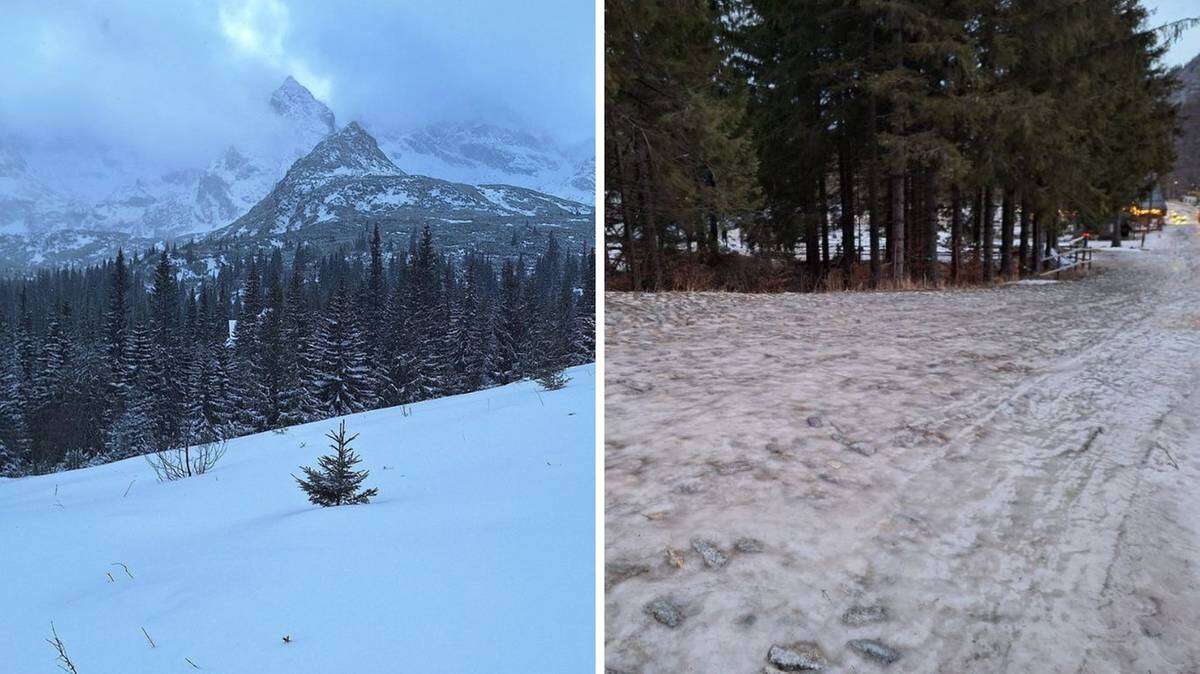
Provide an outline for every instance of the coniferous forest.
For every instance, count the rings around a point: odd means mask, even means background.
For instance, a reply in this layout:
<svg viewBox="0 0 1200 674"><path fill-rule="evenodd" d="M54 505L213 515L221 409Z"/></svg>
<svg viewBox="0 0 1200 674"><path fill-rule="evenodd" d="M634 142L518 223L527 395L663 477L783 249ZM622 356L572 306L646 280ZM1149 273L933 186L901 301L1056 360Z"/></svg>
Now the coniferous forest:
<svg viewBox="0 0 1200 674"><path fill-rule="evenodd" d="M607 0L606 5L605 189L609 284L615 289L653 290L716 287L738 290L864 288L992 282L1041 271L1061 233L1119 234L1122 211L1172 168L1177 108L1170 102L1176 75L1160 62L1167 46L1198 19L1158 25L1139 0L994 0L877 2L745 0ZM728 255L725 237L730 230L756 256Z"/></svg>
<svg viewBox="0 0 1200 674"><path fill-rule="evenodd" d="M400 405L540 376L595 359L594 256L566 253L552 237L537 259L493 259L442 254L428 226L396 254L387 254L377 228L362 252L343 248L325 255L303 245L285 257L281 251L248 255L202 279L179 273L171 249L152 249L130 260L122 253L100 266L39 272L35 277L0 280L0 475L19 476L102 463L180 446L208 442L388 406Z"/></svg>

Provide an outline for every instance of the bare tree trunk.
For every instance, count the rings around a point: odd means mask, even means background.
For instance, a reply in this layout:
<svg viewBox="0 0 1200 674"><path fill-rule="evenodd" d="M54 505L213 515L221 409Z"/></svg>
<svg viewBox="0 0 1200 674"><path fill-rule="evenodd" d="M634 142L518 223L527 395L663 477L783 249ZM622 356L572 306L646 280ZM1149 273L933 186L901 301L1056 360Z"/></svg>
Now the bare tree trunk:
<svg viewBox="0 0 1200 674"><path fill-rule="evenodd" d="M820 241L820 222L812 213L811 208L805 208L803 212L803 221L805 245L806 272L807 276L806 283L806 289L815 290L822 271L822 265Z"/></svg>
<svg viewBox="0 0 1200 674"><path fill-rule="evenodd" d="M938 245L938 222L937 187L937 172L935 168L930 168L925 183L925 192L926 230L926 279L933 284L938 283L939 277L937 243Z"/></svg>
<svg viewBox="0 0 1200 674"><path fill-rule="evenodd" d="M821 268L819 280L823 280L829 272L830 266L829 223L827 187L825 170L821 169L818 184L818 208L821 243Z"/></svg>
<svg viewBox="0 0 1200 674"><path fill-rule="evenodd" d="M867 193L869 217L869 250L870 288L878 287L881 277L880 244L879 230L880 212L877 190L877 171L875 162L873 157L867 173Z"/></svg>
<svg viewBox="0 0 1200 674"><path fill-rule="evenodd" d="M990 185L984 188L984 203L981 232L982 240L982 282L989 284L993 282L995 273L994 264L994 224L993 220L994 204L994 191Z"/></svg>
<svg viewBox="0 0 1200 674"><path fill-rule="evenodd" d="M868 98L867 121L868 148L867 189L867 208L869 216L869 251L870 288L877 288L881 279L880 244L879 237L880 213L878 198L878 167L877 128L877 102L873 91ZM874 24L868 27L868 59L873 60L875 49L875 35Z"/></svg>
<svg viewBox="0 0 1200 674"><path fill-rule="evenodd" d="M1000 275L1003 280L1009 280L1012 275L1012 259L1014 236L1015 214L1015 191L1007 186L1003 191L1001 215L1001 226L1002 232L1000 270Z"/></svg>
<svg viewBox="0 0 1200 674"><path fill-rule="evenodd" d="M629 189L629 184L625 157L619 142L614 142L612 146L616 163L618 186L617 190L621 197L622 229L622 251L629 268L633 288L641 290L642 284L641 275L633 240L633 234L634 222L630 207L630 201L634 196Z"/></svg>
<svg viewBox="0 0 1200 674"><path fill-rule="evenodd" d="M1122 227L1124 223L1124 211L1119 211L1115 219L1111 234L1111 247L1116 248L1121 247L1122 243Z"/></svg>
<svg viewBox="0 0 1200 674"><path fill-rule="evenodd" d="M1020 231L1018 276L1022 274L1029 266L1030 205L1028 201L1024 197L1021 201L1020 224Z"/></svg>
<svg viewBox="0 0 1200 674"><path fill-rule="evenodd" d="M917 186L921 178L921 170L914 170L906 177L905 186L905 218L907 225L906 237L904 253L908 264L909 278L916 278L917 274L923 270L922 257L920 249L922 242L921 234L923 225L920 206L920 191Z"/></svg>
<svg viewBox="0 0 1200 674"><path fill-rule="evenodd" d="M854 166L850 150L843 144L839 151L839 194L841 211L842 253L841 266L842 270L842 288L849 288L851 284L854 261L857 248L855 241Z"/></svg>
<svg viewBox="0 0 1200 674"><path fill-rule="evenodd" d="M892 230L887 241L892 261L892 281L898 284L904 280L906 271L905 266L905 234L904 207L903 197L904 193L904 176L898 172L894 172L889 179L890 185L890 209L891 213L890 224Z"/></svg>
<svg viewBox="0 0 1200 674"><path fill-rule="evenodd" d="M1041 273L1043 256L1041 247L1043 223L1043 211L1039 209L1033 213L1033 218L1031 236L1031 258L1030 265L1032 274L1036 275Z"/></svg>
<svg viewBox="0 0 1200 674"><path fill-rule="evenodd" d="M984 193L982 187L976 191L973 207L972 220L973 263L980 268L980 274L982 274L982 256L984 197Z"/></svg>
<svg viewBox="0 0 1200 674"><path fill-rule="evenodd" d="M649 261L653 275L650 290L657 291L663 289L663 273L661 255L659 247L658 234L653 202L653 189L650 174L650 148L644 143L640 143L640 150L637 154L639 161L639 176L641 189L642 219L642 231L643 247L645 251L645 259Z"/></svg>
<svg viewBox="0 0 1200 674"><path fill-rule="evenodd" d="M895 191L891 178L887 182L885 195L887 207L882 209L886 216L886 225L884 252L884 262L889 264L892 260L892 243L894 239L894 228L895 222L892 210L892 204L895 197Z"/></svg>
<svg viewBox="0 0 1200 674"><path fill-rule="evenodd" d="M807 184L804 194L805 201L800 208L806 251L806 268L807 272L806 287L810 290L815 290L822 273L821 223L813 208L813 201L819 198L821 190L819 180Z"/></svg>
<svg viewBox="0 0 1200 674"><path fill-rule="evenodd" d="M960 279L962 233L962 214L961 191L959 186L955 183L952 187L951 196L951 260L950 279L952 284L957 284Z"/></svg>
<svg viewBox="0 0 1200 674"><path fill-rule="evenodd" d="M1045 235L1045 258L1053 254L1054 246L1057 236L1057 218L1052 216L1046 219L1043 223Z"/></svg>

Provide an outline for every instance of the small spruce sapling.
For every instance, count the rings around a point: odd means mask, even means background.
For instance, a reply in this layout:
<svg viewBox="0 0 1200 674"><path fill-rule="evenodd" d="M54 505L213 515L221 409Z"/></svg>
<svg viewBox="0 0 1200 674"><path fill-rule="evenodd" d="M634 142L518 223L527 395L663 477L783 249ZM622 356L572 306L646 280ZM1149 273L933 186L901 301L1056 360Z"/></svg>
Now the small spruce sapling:
<svg viewBox="0 0 1200 674"><path fill-rule="evenodd" d="M536 381L543 390L548 391L554 391L563 389L569 381L563 369L551 366L544 369L536 375Z"/></svg>
<svg viewBox="0 0 1200 674"><path fill-rule="evenodd" d="M377 489L373 488L359 491L360 483L369 475L367 470L355 471L352 467L361 461L349 445L357 438L358 433L347 437L344 419L336 432L330 431L326 435L331 441L330 448L334 450L335 454L318 457L320 470L307 467L300 467L305 475L304 479L294 477L311 502L324 507L368 503L370 498L377 494Z"/></svg>

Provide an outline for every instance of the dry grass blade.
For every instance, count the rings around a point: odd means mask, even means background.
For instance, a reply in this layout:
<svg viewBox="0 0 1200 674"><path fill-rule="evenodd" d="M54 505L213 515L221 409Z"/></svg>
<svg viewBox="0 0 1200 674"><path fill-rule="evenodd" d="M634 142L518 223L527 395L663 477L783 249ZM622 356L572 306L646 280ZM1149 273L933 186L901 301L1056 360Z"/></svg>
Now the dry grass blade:
<svg viewBox="0 0 1200 674"><path fill-rule="evenodd" d="M51 622L52 637L45 640L55 648L58 654L57 661L58 666L64 671L70 674L78 674L77 670L66 652L65 645L58 636L53 622Z"/></svg>

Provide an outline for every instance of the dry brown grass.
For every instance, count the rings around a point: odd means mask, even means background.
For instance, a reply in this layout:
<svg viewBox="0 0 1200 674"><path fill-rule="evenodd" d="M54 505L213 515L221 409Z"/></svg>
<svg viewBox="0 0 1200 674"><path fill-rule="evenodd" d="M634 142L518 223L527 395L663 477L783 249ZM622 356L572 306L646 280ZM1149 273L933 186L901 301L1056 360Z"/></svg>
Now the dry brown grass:
<svg viewBox="0 0 1200 674"><path fill-rule="evenodd" d="M664 292L704 292L773 293L795 291L836 292L941 290L949 287L949 264L939 263L939 281L935 283L921 279L907 279L897 282L889 280L890 265L883 265L883 281L876 289L870 286L870 269L867 263L856 264L851 271L849 283L843 283L843 271L839 268L831 269L827 275L815 283L810 283L803 264L776 257L734 254L723 255L671 253L664 260ZM968 255L964 258L959 282L952 287L981 286L981 266ZM605 290L618 292L634 290L630 273L609 271L606 277ZM996 283L1002 282L997 276Z"/></svg>

